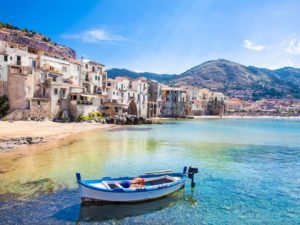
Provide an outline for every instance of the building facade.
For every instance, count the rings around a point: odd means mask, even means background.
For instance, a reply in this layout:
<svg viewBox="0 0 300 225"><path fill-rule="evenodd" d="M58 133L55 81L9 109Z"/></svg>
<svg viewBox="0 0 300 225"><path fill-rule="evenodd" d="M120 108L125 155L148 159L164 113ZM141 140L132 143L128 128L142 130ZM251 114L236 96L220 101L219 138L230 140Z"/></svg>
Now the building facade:
<svg viewBox="0 0 300 225"><path fill-rule="evenodd" d="M0 40L0 96L7 95L9 100L9 118L17 119L71 118L75 119L82 115L87 115L91 112L101 112L107 115L132 115L146 117L184 117L192 115L203 115L207 114L216 115L222 115L225 109L224 105L225 97L222 93L211 92L206 89L201 89L193 87L173 87L162 84L154 80L148 80L142 77L135 79L127 77L117 77L114 79L108 79L103 64L88 60L71 58L51 54L51 52L42 51L22 44L12 43L4 40Z"/></svg>

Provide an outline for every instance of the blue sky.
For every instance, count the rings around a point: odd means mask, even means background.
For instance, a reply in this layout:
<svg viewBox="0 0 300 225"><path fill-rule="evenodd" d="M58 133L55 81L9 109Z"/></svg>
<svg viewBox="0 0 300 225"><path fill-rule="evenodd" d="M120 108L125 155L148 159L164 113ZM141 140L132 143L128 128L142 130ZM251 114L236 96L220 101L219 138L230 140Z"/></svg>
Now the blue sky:
<svg viewBox="0 0 300 225"><path fill-rule="evenodd" d="M76 50L78 57L84 56L104 64L109 68L113 67L126 68L137 71L146 71L162 73L180 73L207 60L223 58L244 64L274 69L285 66L291 66L300 67L300 1L292 0L279 1L273 0L253 0L249 1L235 0L101 0L79 1L35 0L21 1L12 0L1 2L1 8L0 21L11 23L19 27L25 27L47 35L57 42L69 46Z"/></svg>

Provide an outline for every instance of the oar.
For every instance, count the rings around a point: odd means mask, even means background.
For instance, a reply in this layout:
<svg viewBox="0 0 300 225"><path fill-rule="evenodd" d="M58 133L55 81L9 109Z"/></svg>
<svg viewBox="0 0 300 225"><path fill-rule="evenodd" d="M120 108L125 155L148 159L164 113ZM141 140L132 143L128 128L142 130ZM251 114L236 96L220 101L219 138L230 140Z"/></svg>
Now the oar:
<svg viewBox="0 0 300 225"><path fill-rule="evenodd" d="M147 172L144 174L154 174L167 173L174 172L171 170L162 170L160 171Z"/></svg>

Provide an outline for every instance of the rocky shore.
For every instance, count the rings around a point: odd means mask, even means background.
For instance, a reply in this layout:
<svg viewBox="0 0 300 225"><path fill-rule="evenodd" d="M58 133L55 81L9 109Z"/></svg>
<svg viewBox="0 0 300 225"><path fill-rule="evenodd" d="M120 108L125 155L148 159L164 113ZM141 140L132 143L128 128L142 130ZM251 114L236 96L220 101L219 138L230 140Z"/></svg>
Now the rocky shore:
<svg viewBox="0 0 300 225"><path fill-rule="evenodd" d="M133 125L150 124L161 124L161 123L159 119L151 119L143 117L132 115L121 116L117 115L119 116L110 116L103 118L102 122L105 123L109 124L126 125Z"/></svg>
<svg viewBox="0 0 300 225"><path fill-rule="evenodd" d="M46 143L48 140L42 137L31 137L27 136L29 137L12 138L8 139L0 139L0 150L5 150L12 149L18 146L24 145L28 145L37 144Z"/></svg>

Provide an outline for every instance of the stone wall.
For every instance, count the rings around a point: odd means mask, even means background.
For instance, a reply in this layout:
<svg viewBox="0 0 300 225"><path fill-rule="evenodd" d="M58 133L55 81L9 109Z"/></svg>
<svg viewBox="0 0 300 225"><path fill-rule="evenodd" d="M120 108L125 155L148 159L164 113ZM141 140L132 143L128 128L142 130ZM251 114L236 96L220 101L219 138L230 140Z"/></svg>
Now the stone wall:
<svg viewBox="0 0 300 225"><path fill-rule="evenodd" d="M36 98L38 99L33 99L31 100L31 104L30 117L33 118L50 118L51 116L51 109L50 100L48 99L42 99Z"/></svg>
<svg viewBox="0 0 300 225"><path fill-rule="evenodd" d="M168 101L170 102L164 102L162 103L161 112L161 116L166 117L183 117L187 116L188 108L186 103L184 102L172 102Z"/></svg>
<svg viewBox="0 0 300 225"><path fill-rule="evenodd" d="M85 105L77 104L77 101L75 100L71 100L69 104L69 111L70 115L76 118L79 116L83 115L87 115L91 112L94 112L99 111L99 107L95 105Z"/></svg>
<svg viewBox="0 0 300 225"><path fill-rule="evenodd" d="M34 80L33 75L29 74L30 75L18 74L10 73L8 79L8 85L7 89L9 101L10 111L16 110L18 109L22 110L23 109L29 109L29 101L33 96L34 84Z"/></svg>
<svg viewBox="0 0 300 225"><path fill-rule="evenodd" d="M205 113L207 115L224 115L225 111L225 105L224 101L209 101L207 105L207 107Z"/></svg>

